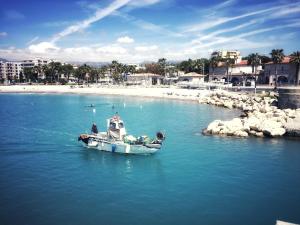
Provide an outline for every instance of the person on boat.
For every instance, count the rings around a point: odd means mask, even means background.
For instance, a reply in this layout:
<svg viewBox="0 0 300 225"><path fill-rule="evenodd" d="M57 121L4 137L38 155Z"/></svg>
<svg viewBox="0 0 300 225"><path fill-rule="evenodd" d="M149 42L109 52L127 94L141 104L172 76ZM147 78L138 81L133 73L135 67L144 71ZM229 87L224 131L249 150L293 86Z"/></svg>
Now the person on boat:
<svg viewBox="0 0 300 225"><path fill-rule="evenodd" d="M94 122L91 129L91 133L94 134L98 134L98 129L96 124Z"/></svg>
<svg viewBox="0 0 300 225"><path fill-rule="evenodd" d="M113 117L113 120L119 121L120 120L120 116L119 115L117 111Z"/></svg>

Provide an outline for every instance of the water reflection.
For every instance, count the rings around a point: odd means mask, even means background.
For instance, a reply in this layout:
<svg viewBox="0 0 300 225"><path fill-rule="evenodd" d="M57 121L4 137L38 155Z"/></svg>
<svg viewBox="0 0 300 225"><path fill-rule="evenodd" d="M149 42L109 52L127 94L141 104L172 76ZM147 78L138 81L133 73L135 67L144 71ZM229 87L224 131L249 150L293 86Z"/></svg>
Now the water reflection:
<svg viewBox="0 0 300 225"><path fill-rule="evenodd" d="M100 167L106 169L110 169L110 171L123 171L122 173L130 177L132 174L145 172L146 175L150 173L156 175L162 182L165 178L164 168L159 157L159 153L155 155L128 155L101 151L93 149L86 149L84 148L80 151L82 159L91 162L95 163Z"/></svg>

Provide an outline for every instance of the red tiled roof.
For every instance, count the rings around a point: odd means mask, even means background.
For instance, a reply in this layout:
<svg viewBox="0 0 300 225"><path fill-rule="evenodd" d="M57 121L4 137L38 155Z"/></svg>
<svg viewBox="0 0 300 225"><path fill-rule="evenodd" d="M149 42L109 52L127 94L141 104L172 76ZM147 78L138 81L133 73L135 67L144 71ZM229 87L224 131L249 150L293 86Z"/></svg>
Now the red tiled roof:
<svg viewBox="0 0 300 225"><path fill-rule="evenodd" d="M283 60L280 64L286 64L290 63L291 58L289 56L285 56ZM269 63L265 63L268 64L273 64L273 62L267 62Z"/></svg>
<svg viewBox="0 0 300 225"><path fill-rule="evenodd" d="M239 63L235 64L236 66L247 65L248 65L248 61L246 60L241 60Z"/></svg>
<svg viewBox="0 0 300 225"><path fill-rule="evenodd" d="M248 64L247 60L241 60L240 62L233 65L234 66L247 66ZM224 62L219 62L218 65L218 67L222 67L226 65L225 64Z"/></svg>

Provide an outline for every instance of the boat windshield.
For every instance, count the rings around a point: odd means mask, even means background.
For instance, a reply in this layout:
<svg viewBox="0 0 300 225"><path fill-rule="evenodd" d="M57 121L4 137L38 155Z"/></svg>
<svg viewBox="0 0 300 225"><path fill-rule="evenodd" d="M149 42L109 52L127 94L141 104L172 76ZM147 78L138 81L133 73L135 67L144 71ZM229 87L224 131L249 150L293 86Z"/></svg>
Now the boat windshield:
<svg viewBox="0 0 300 225"><path fill-rule="evenodd" d="M116 129L116 123L112 122L110 124L110 128L112 129Z"/></svg>
<svg viewBox="0 0 300 225"><path fill-rule="evenodd" d="M124 126L124 125L121 121L119 124L119 128L123 128Z"/></svg>

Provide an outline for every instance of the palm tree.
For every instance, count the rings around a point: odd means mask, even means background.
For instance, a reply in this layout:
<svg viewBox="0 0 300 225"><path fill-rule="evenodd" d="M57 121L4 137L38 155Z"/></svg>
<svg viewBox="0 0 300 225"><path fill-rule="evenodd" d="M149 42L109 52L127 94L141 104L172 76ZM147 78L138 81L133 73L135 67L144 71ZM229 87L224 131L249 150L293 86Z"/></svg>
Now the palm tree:
<svg viewBox="0 0 300 225"><path fill-rule="evenodd" d="M32 67L27 67L23 69L23 71L26 82L32 81L33 78L34 80L34 72Z"/></svg>
<svg viewBox="0 0 300 225"><path fill-rule="evenodd" d="M118 63L118 61L114 61L116 60L112 61L112 62L109 67L110 67L110 72L112 77L115 82L119 83L122 79L121 72L122 74L122 64Z"/></svg>
<svg viewBox="0 0 300 225"><path fill-rule="evenodd" d="M81 80L85 80L86 78L87 82L88 82L90 71L91 73L91 67L85 64L83 65L82 65L75 70L75 77L77 77L77 81L79 85L80 81Z"/></svg>
<svg viewBox="0 0 300 225"><path fill-rule="evenodd" d="M61 71L64 75L65 76L67 77L66 82L69 82L70 75L73 73L74 73L74 69L72 65L70 64L65 64L61 67Z"/></svg>
<svg viewBox="0 0 300 225"><path fill-rule="evenodd" d="M95 68L91 68L90 74L91 76L91 81L93 82L97 81L95 82L98 83L99 75L99 69Z"/></svg>
<svg viewBox="0 0 300 225"><path fill-rule="evenodd" d="M234 58L230 58L228 57L224 59L224 61L226 68L227 82L228 84L229 82L229 68L233 66L235 64L235 60Z"/></svg>
<svg viewBox="0 0 300 225"><path fill-rule="evenodd" d="M296 80L295 84L298 85L299 85L300 82L299 81L300 63L300 51L295 51L297 52L293 52L290 56L291 58L290 62L294 64L296 64Z"/></svg>
<svg viewBox="0 0 300 225"><path fill-rule="evenodd" d="M108 69L108 67L107 66L103 66L99 68L99 72L100 78L105 78L106 73Z"/></svg>
<svg viewBox="0 0 300 225"><path fill-rule="evenodd" d="M275 89L277 89L277 64L281 63L283 61L284 57L283 49L273 49L270 54L272 60L275 65Z"/></svg>
<svg viewBox="0 0 300 225"><path fill-rule="evenodd" d="M199 73L203 72L201 73L204 74L204 63L203 59L198 59L194 60L193 68L193 72Z"/></svg>
<svg viewBox="0 0 300 225"><path fill-rule="evenodd" d="M220 61L221 61L220 57L214 56L212 58L211 56L210 63L209 61L210 66L212 69L212 74L214 77L214 73L216 66L217 68Z"/></svg>
<svg viewBox="0 0 300 225"><path fill-rule="evenodd" d="M61 66L62 66L60 62L53 62L53 61L49 63L48 66L49 70L48 72L51 78L51 83L53 83L53 81L58 82L59 76L60 71L61 73Z"/></svg>
<svg viewBox="0 0 300 225"><path fill-rule="evenodd" d="M260 65L261 61L260 57L258 53L254 53L250 54L247 58L248 58L247 60L247 64L252 66L252 74L254 74L255 82L255 95L256 93L256 81L257 77L256 79L257 73L257 67Z"/></svg>
<svg viewBox="0 0 300 225"><path fill-rule="evenodd" d="M40 75L42 75L43 71L43 69L41 65L36 65L38 66L34 66L33 69L33 70L36 75L36 79L39 80Z"/></svg>

